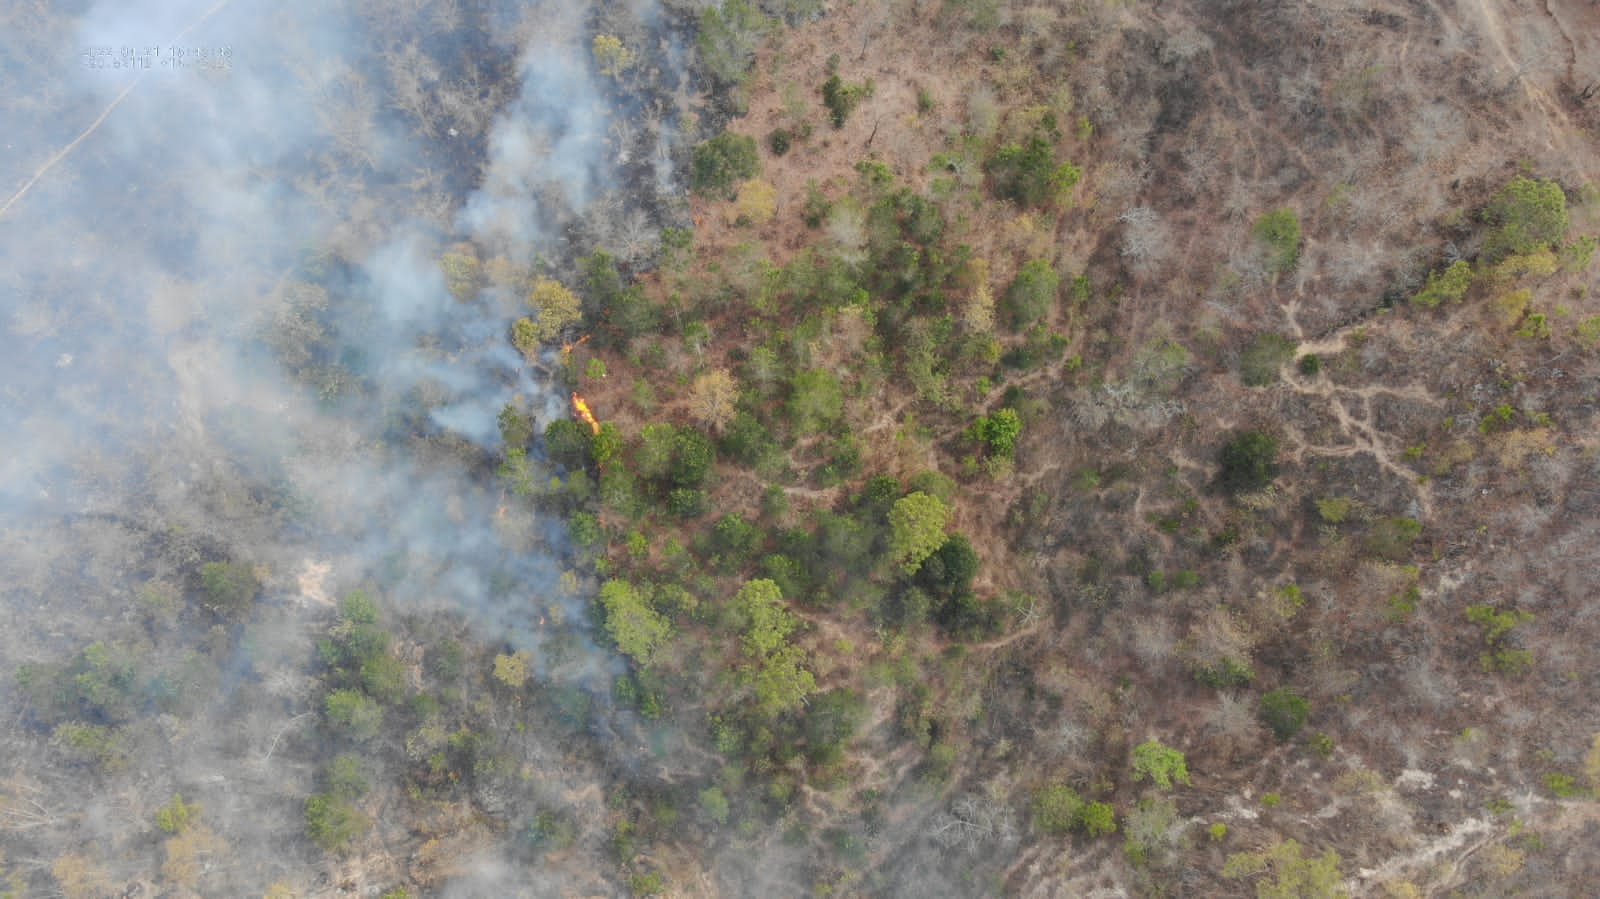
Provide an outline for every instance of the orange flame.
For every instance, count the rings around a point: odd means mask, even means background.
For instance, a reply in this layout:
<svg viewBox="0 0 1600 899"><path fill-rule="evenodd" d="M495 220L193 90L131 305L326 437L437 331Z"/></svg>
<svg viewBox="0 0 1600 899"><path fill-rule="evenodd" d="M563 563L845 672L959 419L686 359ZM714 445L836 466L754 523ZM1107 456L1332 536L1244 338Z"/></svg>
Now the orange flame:
<svg viewBox="0 0 1600 899"><path fill-rule="evenodd" d="M578 346L586 342L592 335L586 334L574 342L564 343L561 350L563 354L569 354Z"/></svg>
<svg viewBox="0 0 1600 899"><path fill-rule="evenodd" d="M590 425L594 433L599 434L600 426L586 401L578 393L574 392L571 395L571 401L577 416Z"/></svg>

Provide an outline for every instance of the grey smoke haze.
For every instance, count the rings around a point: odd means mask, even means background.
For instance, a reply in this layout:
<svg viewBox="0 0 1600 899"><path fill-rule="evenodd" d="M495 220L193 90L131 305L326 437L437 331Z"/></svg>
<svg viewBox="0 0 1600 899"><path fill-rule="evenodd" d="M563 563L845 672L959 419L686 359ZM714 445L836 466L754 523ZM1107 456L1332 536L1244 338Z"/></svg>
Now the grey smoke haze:
<svg viewBox="0 0 1600 899"><path fill-rule="evenodd" d="M586 638L584 600L556 589L567 539L559 519L508 506L503 490L456 455L417 459L389 433L420 393L441 446L498 450L497 412L514 398L544 423L565 412L565 395L544 386L505 339L510 320L528 311L521 300L492 290L462 302L447 291L437 258L460 239L523 263L568 255L563 232L594 198L622 190L619 154L607 140L616 113L589 60L587 10L576 3L453 5L294 2L98 2L63 26L39 21L0 38L7 54L1 203L111 106L101 123L0 215L0 284L6 352L0 353L0 521L14 630L3 646L8 668L75 652L106 618L126 614L143 574L115 558L134 553L140 529L169 527L211 542L269 572L264 604L324 614L305 594L305 572L327 566L319 584L331 597L376 580L390 585L383 600L405 608L461 611L481 638L533 650L538 673L604 692L620 662ZM466 41L487 24L506 26L471 53L502 60L521 80L500 107L446 110L431 138L384 91L408 40ZM337 303L313 326L330 333L348 381L325 392L291 378L268 344L303 290L309 258L333 257ZM304 634L271 627L266 613L233 665L294 679L311 655ZM201 738L174 741L165 764L237 775L238 751ZM213 801L243 833L253 816L298 824L296 808L264 794ZM149 69L85 69L79 51L160 48ZM111 545L74 545L70 521L97 517L130 522L126 539ZM542 620L556 605L579 639L556 667L545 662ZM172 46L230 49L227 69L170 68ZM79 621L60 577L71 568L100 598ZM292 515L258 516L250 505L256 495L292 496ZM420 78L438 96L485 73L463 71ZM506 879L486 861L482 889L467 885L461 895L500 894ZM463 196L451 189L474 161L481 162L481 188ZM500 97L485 86L448 95L490 104ZM311 709L287 701L284 715Z"/></svg>
<svg viewBox="0 0 1600 899"><path fill-rule="evenodd" d="M498 444L495 414L513 396L531 401L545 420L565 409L560 394L542 387L503 337L510 319L526 312L519 300L491 293L460 303L447 292L437 259L450 237L465 237L527 260L550 251L557 227L600 190L615 189L617 174L602 149L608 114L590 67L577 5L541 4L520 12L534 36L518 64L521 93L485 136L484 188L465 198L455 223L415 219L394 183L427 162L363 74L375 56L352 9L305 4L258 6L206 3L98 4L81 18L76 47L160 48L152 69L89 70L67 51L50 78L82 98L80 113L109 104L139 79L99 128L0 219L6 234L8 326L17 351L5 355L6 494L34 511L114 505L119 497L76 490L68 474L75 454L167 442L172 458L215 450L219 417L247 430L228 457L250 474L285 467L296 488L338 497L325 512L340 533L365 539L439 540L437 532L398 533L393 524L427 517L395 510L439 506L469 486L418 478L396 454L351 450L335 477L323 451L327 440L371 439L387 405L422 385L444 395L432 410L433 423L485 448ZM327 405L285 377L260 340L305 252L331 245L346 254L353 304L339 309L338 337L361 358L350 366L371 387L364 395ZM170 37L199 20L182 41L190 48L228 47L232 55L228 70L170 70ZM329 127L357 133L376 166L359 183L333 167L350 163L347 135ZM55 148L43 144L13 158L25 168ZM297 446L323 473L302 471L292 457ZM381 523L383 534L358 535L361 525ZM248 442L271 448L255 460Z"/></svg>

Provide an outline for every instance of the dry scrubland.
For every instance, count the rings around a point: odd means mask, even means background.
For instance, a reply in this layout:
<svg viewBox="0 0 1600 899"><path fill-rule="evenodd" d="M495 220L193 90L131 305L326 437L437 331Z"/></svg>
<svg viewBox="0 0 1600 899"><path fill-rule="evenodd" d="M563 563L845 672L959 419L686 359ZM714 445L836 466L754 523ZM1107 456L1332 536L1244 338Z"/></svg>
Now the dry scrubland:
<svg viewBox="0 0 1600 899"><path fill-rule="evenodd" d="M1600 508L1600 7L1590 3L1007 3L997 0L795 3L668 4L659 32L620 5L576 22L600 82L632 112L596 145L628 185L579 210L539 201L566 250L520 255L514 210L469 236L450 232L465 181L510 198L525 184L493 163L492 112L508 100L515 53L500 41L422 43L371 7L383 73L300 73L323 149L293 188L340 223L288 271L245 271L235 289L260 297L252 332L309 397L287 435L196 414L172 441L177 478L129 476L165 460L90 458L73 476L106 494L134 479L140 506L5 533L8 596L33 618L4 638L17 713L0 782L0 895L452 895L1579 896L1600 880L1600 675L1592 663ZM519 391L480 441L435 425L450 388L424 378L395 389L345 329L383 325L342 314L395 209L429 225L427 262L477 331L394 338L397 357L520 360L495 388L548 378L556 403ZM390 114L441 145L405 178L386 176L375 136ZM351 507L398 481L428 508L377 504L385 529L420 539L373 543ZM198 277L151 293L171 346L186 346L182 300L208 293ZM202 406L213 348L180 357L185 409ZM474 35L505 24L485 11L431 12L439 29ZM691 200L649 193L663 159L695 186ZM222 453L268 455L284 476L258 484ZM464 616L449 600L482 567L482 607ZM13 333L54 334L46 309L13 317ZM690 45L699 53L692 83L662 76ZM596 429L566 417L568 389L594 408ZM349 540L281 538L324 520Z"/></svg>
<svg viewBox="0 0 1600 899"><path fill-rule="evenodd" d="M1027 392L1015 465L960 477L953 522L978 548L984 592L1022 591L1037 599L1002 635L933 656L942 641L884 642L870 615L820 614L810 638L814 659L842 684L882 659L923 652L938 735L917 748L895 726L906 688L865 687L870 715L848 765L848 787L819 798L821 821L848 819L864 788L902 796L900 839L866 843L865 858L887 867L893 888L1037 895L1328 895L1272 852L1295 840L1308 859L1337 851L1335 886L1354 895L1578 895L1594 877L1593 643L1597 489L1595 267L1581 247L1571 264L1492 265L1484 207L1513 178L1550 179L1565 193L1571 241L1600 226L1599 12L1590 4L1557 3L1538 10L1483 3L1343 7L1335 4L972 5L853 4L774 38L755 63L730 130L757 139L775 206L752 217L744 203L696 202L696 268L661 278L660 295L756 256L781 266L813 246L847 255L862 242L848 213L806 228L807 194L861 197L859 162L881 161L897 183L934 198L950 224L944 244L966 243L988 270L965 290L1002 295L1024 263L1041 259L1088 291L1064 284L1044 323L1067 340L1059 356L991 384L950 371L952 401L917 394L903 369L850 395L844 414L869 472L960 471L961 431L1016 386ZM1052 146L1083 171L1075 188L1048 209L1020 209L985 190L984 152L1027 137L1048 114L1060 128ZM737 302L710 322L711 344L670 370L738 369L741 352L809 310L752 311ZM1042 837L1030 801L1057 783L1118 808L1116 837ZM1219 451L1241 429L1274 435L1279 473L1265 489L1218 490ZM1129 777L1128 751L1151 737L1184 751L1194 784L1165 793ZM1307 701L1306 727L1280 741L1262 721L1260 697L1282 687ZM831 64L846 83L873 85L840 129L816 105ZM1464 296L1432 306L1414 301L1431 274L1462 258L1475 272ZM1277 209L1299 221L1298 258L1279 265L1254 225ZM850 370L850 323L835 320L809 348L820 363ZM929 743L954 747L951 768L920 791L903 791ZM834 506L846 488L790 491L795 510ZM729 477L725 506L758 516L758 493ZM617 383L593 387L628 425L629 402ZM781 158L767 142L776 128L798 135ZM1252 674L1217 673L1221 658ZM998 328L1003 348L1027 340Z"/></svg>

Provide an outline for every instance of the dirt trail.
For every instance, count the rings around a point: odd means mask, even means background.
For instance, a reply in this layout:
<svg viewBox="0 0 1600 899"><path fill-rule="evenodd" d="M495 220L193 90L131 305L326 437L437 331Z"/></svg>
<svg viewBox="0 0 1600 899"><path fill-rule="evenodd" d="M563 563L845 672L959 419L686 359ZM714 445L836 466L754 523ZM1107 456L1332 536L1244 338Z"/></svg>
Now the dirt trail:
<svg viewBox="0 0 1600 899"><path fill-rule="evenodd" d="M1425 388L1414 384L1396 388L1375 384L1353 387L1337 385L1324 378L1305 378L1292 371L1292 364L1280 372L1284 382L1298 393L1320 397L1325 400L1341 431L1352 442L1339 446L1320 446L1313 444L1296 428L1285 428L1295 448L1293 454L1297 460L1306 453L1328 457L1341 457L1364 453L1370 453L1381 467L1412 486L1423 520L1432 517L1433 505L1430 487L1418 474L1398 462L1385 434L1375 427L1371 399L1381 394L1443 407L1443 402ZM1315 345L1323 352L1333 352L1322 346L1343 348L1344 336L1340 335ZM1360 403L1359 415L1353 414L1346 400L1352 398Z"/></svg>

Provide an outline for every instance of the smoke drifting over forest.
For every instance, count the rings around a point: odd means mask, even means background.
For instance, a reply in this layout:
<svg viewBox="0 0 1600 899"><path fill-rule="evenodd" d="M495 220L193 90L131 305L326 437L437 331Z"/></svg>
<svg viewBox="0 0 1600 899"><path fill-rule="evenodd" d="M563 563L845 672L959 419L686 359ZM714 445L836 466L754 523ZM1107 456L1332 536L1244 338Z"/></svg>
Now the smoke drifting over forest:
<svg viewBox="0 0 1600 899"><path fill-rule="evenodd" d="M151 68L90 70L64 51L57 71L32 73L79 98L83 113L122 100L91 135L19 200L6 217L12 331L23 352L7 355L8 490L13 510L39 515L120 509L140 485L226 475L297 493L311 511L281 548L301 553L336 535L360 547L350 561L372 563L390 551L435 560L468 605L503 626L527 613L491 610L478 562L497 541L490 530L493 500L437 465L428 470L380 445L383 416L412 391L429 391L432 423L443 431L487 448L499 442L494 417L511 397L536 398L547 392L504 337L511 318L527 312L521 297L490 291L460 302L447 289L438 258L452 238L472 240L527 260L559 257L561 230L591 198L618 185L604 139L610 115L591 69L578 7L561 2L518 13L537 37L515 62L522 82L486 134L439 135L452 149L419 147L405 120L385 108L377 40L356 10L305 4L261 8L195 3L94 7L83 16L74 45L159 51ZM309 266L332 262L343 293L324 318L359 392L320 397L285 376L264 340ZM463 198L455 224L418 215L440 199L407 189L424 167L470 155L473 145L484 155L483 189ZM173 46L232 51L225 68L167 68ZM55 139L11 157L32 164L64 144L62 133L24 132ZM110 460L120 479L83 483L85 460ZM551 391L543 416L560 414L564 400ZM447 511L475 496L478 508ZM264 552L253 534L245 553Z"/></svg>
<svg viewBox="0 0 1600 899"><path fill-rule="evenodd" d="M200 563L228 559L264 577L260 605L221 665L220 689L204 703L240 739L145 738L155 775L195 794L195 771L258 784L206 798L211 825L233 843L240 886L259 891L277 868L272 842L300 827L298 800L266 786L305 770L280 749L284 772L261 771L267 723L316 710L303 685L315 654L309 637L344 592L376 587L387 609L461 613L477 638L530 653L535 673L605 697L618 662L589 640L582 596L557 588L567 541L559 519L508 505L487 464L501 440L495 417L509 401L531 412L540 428L566 406L506 339L511 320L530 311L522 294L491 288L452 296L439 260L458 241L557 274L581 248L565 241L587 204L620 188L618 158L632 155L608 133L618 114L592 63L585 7L569 4L205 3L98 3L76 16L21 21L6 29L6 88L13 96L0 171L12 202L0 218L7 353L0 354L0 427L7 436L0 477L5 549L8 668L69 657L117 617L132 622L141 585L166 582L193 594ZM239 689L281 683L280 705L241 713L263 721L238 723ZM642 162L671 161L663 130ZM194 641L220 639L186 616ZM560 665L543 644L560 633ZM5 705L24 701L8 684Z"/></svg>

